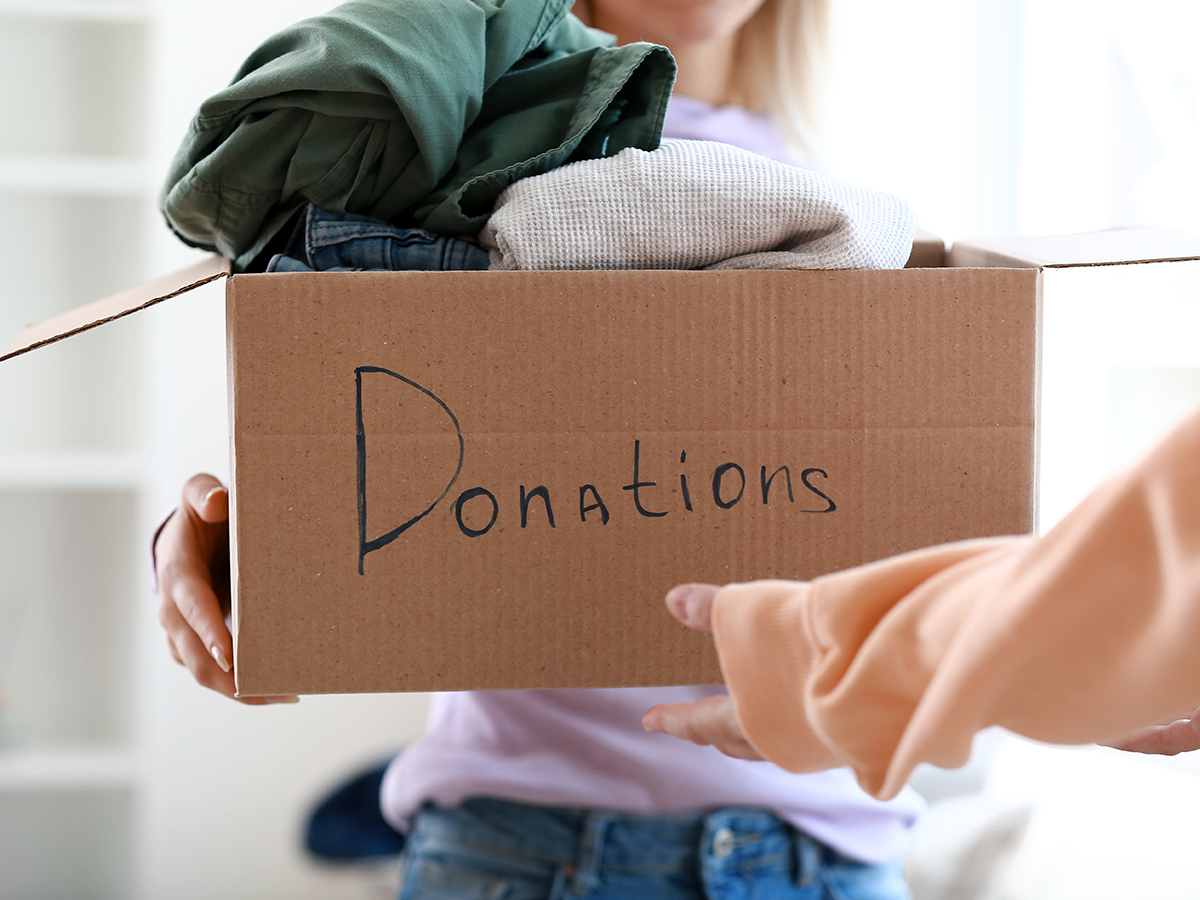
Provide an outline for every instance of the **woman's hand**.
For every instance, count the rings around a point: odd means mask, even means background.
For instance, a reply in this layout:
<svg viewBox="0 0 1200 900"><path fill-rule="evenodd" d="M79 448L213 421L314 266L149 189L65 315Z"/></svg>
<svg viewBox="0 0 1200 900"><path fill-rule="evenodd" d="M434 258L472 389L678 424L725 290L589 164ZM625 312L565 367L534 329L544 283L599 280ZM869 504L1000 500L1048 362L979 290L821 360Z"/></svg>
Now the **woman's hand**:
<svg viewBox="0 0 1200 900"><path fill-rule="evenodd" d="M643 717L643 726L647 732L668 734L701 745L712 746L727 756L750 760L764 759L746 739L738 720L732 698L727 695L717 695L700 701L688 703L661 704L650 709ZM707 633L712 633L712 607L718 588L712 585L688 584L675 587L666 595L666 605L673 616L688 627Z"/></svg>
<svg viewBox="0 0 1200 900"><path fill-rule="evenodd" d="M230 599L228 494L223 485L212 475L197 474L184 485L181 504L162 526L154 542L154 560L160 598L159 621L166 631L169 646L174 660L186 666L199 684L232 698L236 696L231 662L233 658L232 639L225 620ZM249 705L297 701L296 697L235 698Z"/></svg>

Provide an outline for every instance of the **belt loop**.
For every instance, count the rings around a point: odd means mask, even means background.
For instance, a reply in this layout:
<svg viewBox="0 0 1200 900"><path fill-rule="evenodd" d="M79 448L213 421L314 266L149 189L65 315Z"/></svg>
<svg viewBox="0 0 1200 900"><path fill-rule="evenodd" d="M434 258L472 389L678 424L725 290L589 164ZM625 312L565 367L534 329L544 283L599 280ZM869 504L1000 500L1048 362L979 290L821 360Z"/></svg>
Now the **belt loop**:
<svg viewBox="0 0 1200 900"><path fill-rule="evenodd" d="M579 852L575 874L569 886L571 894L582 898L595 889L599 881L599 871L603 860L604 843L608 829L613 820L613 815L609 813L594 813L586 815L579 839Z"/></svg>
<svg viewBox="0 0 1200 900"><path fill-rule="evenodd" d="M819 845L805 834L792 827L793 860L795 885L800 888L807 888L818 878L821 862Z"/></svg>

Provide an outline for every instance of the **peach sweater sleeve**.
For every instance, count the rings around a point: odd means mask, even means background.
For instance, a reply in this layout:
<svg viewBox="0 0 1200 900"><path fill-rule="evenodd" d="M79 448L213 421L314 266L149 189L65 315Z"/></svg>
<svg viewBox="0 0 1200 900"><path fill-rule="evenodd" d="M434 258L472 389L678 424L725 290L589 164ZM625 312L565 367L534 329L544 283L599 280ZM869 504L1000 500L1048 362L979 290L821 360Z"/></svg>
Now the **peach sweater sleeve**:
<svg viewBox="0 0 1200 900"><path fill-rule="evenodd" d="M918 551L803 583L775 581L730 585L716 595L714 629L723 670L746 736L765 757L794 772L850 765L867 791L884 799L897 794L918 762L954 767L967 761L974 732L996 724L1032 738L1057 743L1083 743L1115 738L1152 724L1188 716L1200 703L1200 410L1136 467L1099 488L1050 532L1039 538L1000 538L965 542Z"/></svg>

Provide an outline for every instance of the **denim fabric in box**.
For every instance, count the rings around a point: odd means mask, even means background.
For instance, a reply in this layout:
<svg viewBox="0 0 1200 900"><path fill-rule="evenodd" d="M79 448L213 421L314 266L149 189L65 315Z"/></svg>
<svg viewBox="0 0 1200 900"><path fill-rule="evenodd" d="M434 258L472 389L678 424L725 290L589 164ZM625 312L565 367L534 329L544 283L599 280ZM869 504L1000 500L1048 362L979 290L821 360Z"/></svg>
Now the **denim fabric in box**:
<svg viewBox="0 0 1200 900"><path fill-rule="evenodd" d="M413 270L486 270L490 264L487 252L465 240L443 237L422 229L395 227L371 217L347 213L331 213L310 204L299 219L284 252L273 257L267 267L267 272L310 272L314 271Z"/></svg>

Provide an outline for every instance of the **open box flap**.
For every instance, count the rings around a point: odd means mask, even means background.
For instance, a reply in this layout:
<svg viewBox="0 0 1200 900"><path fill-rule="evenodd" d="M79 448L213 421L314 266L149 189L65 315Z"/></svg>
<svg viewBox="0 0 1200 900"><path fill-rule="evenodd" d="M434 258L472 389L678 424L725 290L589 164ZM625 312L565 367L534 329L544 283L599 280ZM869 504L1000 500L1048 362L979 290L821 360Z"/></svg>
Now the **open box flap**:
<svg viewBox="0 0 1200 900"><path fill-rule="evenodd" d="M943 240L930 233L917 228L914 238L913 249L905 268L939 268L945 265L946 246Z"/></svg>
<svg viewBox="0 0 1200 900"><path fill-rule="evenodd" d="M190 266L30 326L20 336L0 357L0 361L5 360L141 310L229 274L231 265L226 258L214 254Z"/></svg>
<svg viewBox="0 0 1200 900"><path fill-rule="evenodd" d="M1180 230L1161 228L1124 228L1081 234L1044 237L1007 237L956 242L949 251L948 264L957 267L1058 268L1168 261L1200 258L1200 238Z"/></svg>

